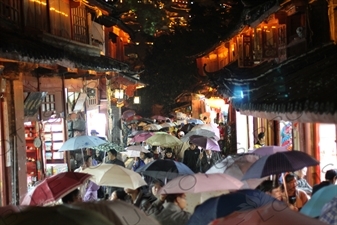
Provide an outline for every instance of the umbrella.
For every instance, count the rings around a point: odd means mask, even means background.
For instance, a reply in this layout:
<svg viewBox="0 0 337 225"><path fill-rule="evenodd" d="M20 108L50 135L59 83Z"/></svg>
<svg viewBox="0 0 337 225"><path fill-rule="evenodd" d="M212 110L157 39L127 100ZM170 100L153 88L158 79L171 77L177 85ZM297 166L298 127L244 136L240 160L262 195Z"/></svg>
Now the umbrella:
<svg viewBox="0 0 337 225"><path fill-rule="evenodd" d="M95 147L93 147L91 148L99 151L104 151L106 152L110 150L110 149L114 149L119 152L124 151L124 148L121 146L115 143L107 142L106 143L99 145Z"/></svg>
<svg viewBox="0 0 337 225"><path fill-rule="evenodd" d="M319 220L326 223L327 224L337 224L337 197L334 197L333 199L324 206L320 215Z"/></svg>
<svg viewBox="0 0 337 225"><path fill-rule="evenodd" d="M265 146L258 148L252 151L251 153L253 153L260 156L270 155L275 153L280 152L288 151L286 147L276 146Z"/></svg>
<svg viewBox="0 0 337 225"><path fill-rule="evenodd" d="M220 173L224 173L241 180L243 176L251 165L259 159L259 156L252 154L244 154L240 155L234 155L226 157L225 159L220 162L216 164L207 171L206 174ZM254 189L265 179L251 179L243 181L244 184L242 188L249 188Z"/></svg>
<svg viewBox="0 0 337 225"><path fill-rule="evenodd" d="M63 197L83 184L92 176L84 173L72 172L64 172L52 176L47 178L40 182L37 186L27 193L22 202L21 205L28 205L37 206L45 204L54 201L56 201Z"/></svg>
<svg viewBox="0 0 337 225"><path fill-rule="evenodd" d="M236 211L243 210L251 210L255 208L260 207L264 205L278 201L269 195L257 190L248 190L241 190L231 193L219 196L220 197L211 198L202 203L201 205L197 206L187 225L203 225L208 224L212 221L218 218L224 217Z"/></svg>
<svg viewBox="0 0 337 225"><path fill-rule="evenodd" d="M161 129L162 127L160 125L156 124L150 124L145 126L144 125L143 130L147 131L151 130L156 131Z"/></svg>
<svg viewBox="0 0 337 225"><path fill-rule="evenodd" d="M291 172L299 170L305 167L314 166L320 163L315 159L306 153L298 151L287 151L285 152L278 152L274 154L270 155L263 156L252 165L247 171L244 175L242 179L260 178L275 174L280 174L286 172Z"/></svg>
<svg viewBox="0 0 337 225"><path fill-rule="evenodd" d="M128 117L125 121L129 123L135 123L139 121L141 118L142 120L142 117L138 115L133 115L135 116Z"/></svg>
<svg viewBox="0 0 337 225"><path fill-rule="evenodd" d="M186 134L186 135L181 138L182 141L188 141L190 137L195 135L200 136L206 137L209 138L213 138L215 140L219 140L219 139L213 131L206 130L202 129L197 129L199 130L193 130L192 132L192 130Z"/></svg>
<svg viewBox="0 0 337 225"><path fill-rule="evenodd" d="M294 224L317 225L322 225L326 224L315 219L306 216L292 210L283 204L274 202L274 203L263 206L252 210L244 211L237 211L223 218L217 219L208 225L225 225L229 224L252 225L275 225Z"/></svg>
<svg viewBox="0 0 337 225"><path fill-rule="evenodd" d="M163 132L157 132L151 137L146 140L146 143L153 146L168 147L173 147L182 144L182 141L176 137L167 133Z"/></svg>
<svg viewBox="0 0 337 225"><path fill-rule="evenodd" d="M85 148L91 148L105 143L107 142L103 140L96 136L89 136L85 135L83 136L79 136L68 139L66 142L62 143L64 144L60 147L59 151L75 150Z"/></svg>
<svg viewBox="0 0 337 225"><path fill-rule="evenodd" d="M0 207L0 218L10 214L21 212L23 210L29 207L30 206L25 206L11 205L8 205Z"/></svg>
<svg viewBox="0 0 337 225"><path fill-rule="evenodd" d="M139 145L134 145L132 146L128 146L126 149L128 157L140 157L140 153L142 152L146 153L150 153L150 151L143 146Z"/></svg>
<svg viewBox="0 0 337 225"><path fill-rule="evenodd" d="M92 175L92 176L91 180L98 185L105 186L123 187L124 188L136 189L147 184L138 173L135 172L115 164L101 164L95 167L90 167L83 170L82 172L85 173Z"/></svg>
<svg viewBox="0 0 337 225"><path fill-rule="evenodd" d="M226 174L207 174L197 173L199 174L187 175L178 177L168 182L165 186L160 189L159 194L168 194L189 193L195 193L208 192L228 190L236 190L243 186L243 183L237 179Z"/></svg>
<svg viewBox="0 0 337 225"><path fill-rule="evenodd" d="M204 122L199 119L192 118L188 120L187 119L187 123L192 124L196 124L196 125L200 124L204 124Z"/></svg>
<svg viewBox="0 0 337 225"><path fill-rule="evenodd" d="M190 142L207 150L221 151L218 142L212 138L208 138L203 136L196 135L192 135L190 138Z"/></svg>
<svg viewBox="0 0 337 225"><path fill-rule="evenodd" d="M155 115L150 118L157 120L158 121L165 121L170 118L159 115Z"/></svg>
<svg viewBox="0 0 337 225"><path fill-rule="evenodd" d="M170 122L168 122L160 124L162 127L163 128L175 127L176 125L175 124Z"/></svg>
<svg viewBox="0 0 337 225"><path fill-rule="evenodd" d="M152 136L153 136L153 133L149 132L144 132L137 134L133 137L132 142L141 142L145 141Z"/></svg>
<svg viewBox="0 0 337 225"><path fill-rule="evenodd" d="M129 203L121 201L98 201L100 202L77 203L72 206L96 212L101 214L107 218L111 222L115 225L129 225L133 224L146 225L161 225L151 217L146 215L143 211Z"/></svg>
<svg viewBox="0 0 337 225"><path fill-rule="evenodd" d="M156 160L151 162L137 169L136 172L143 173L141 174L146 175L164 181L168 179L172 179L182 175L192 175L195 173L189 169L185 164L172 160L166 159L158 159Z"/></svg>
<svg viewBox="0 0 337 225"><path fill-rule="evenodd" d="M191 128L192 130L195 125L191 124L184 124L186 125L182 126L180 130L184 132L185 134L189 132L190 130L191 132Z"/></svg>
<svg viewBox="0 0 337 225"><path fill-rule="evenodd" d="M185 209L184 210L193 214L194 211L197 206L201 204L207 200L211 198L220 196L224 194L228 194L230 192L227 190L223 190L225 191L213 191L209 192L193 193L184 193L186 194L186 198L187 204Z"/></svg>
<svg viewBox="0 0 337 225"><path fill-rule="evenodd" d="M202 125L197 125L193 127L191 131L202 130L206 130L214 132L216 137L219 138L220 138L220 131L218 127L216 125L212 124L200 124Z"/></svg>
<svg viewBox="0 0 337 225"><path fill-rule="evenodd" d="M136 112L133 110L127 110L123 112L122 117L124 119L126 119L136 115Z"/></svg>
<svg viewBox="0 0 337 225"><path fill-rule="evenodd" d="M330 201L336 196L337 196L337 186L335 185L330 185L325 187L324 187L317 191L312 197L302 208L300 212L305 215L309 216L310 217L318 217L320 214L324 205Z"/></svg>
<svg viewBox="0 0 337 225"><path fill-rule="evenodd" d="M29 207L28 209L16 214L11 214L1 218L1 224L16 225L34 225L41 224L45 225L49 224L66 225L115 225L107 220L105 217L98 213L88 210L71 208L71 206L63 205L58 205L51 207Z"/></svg>

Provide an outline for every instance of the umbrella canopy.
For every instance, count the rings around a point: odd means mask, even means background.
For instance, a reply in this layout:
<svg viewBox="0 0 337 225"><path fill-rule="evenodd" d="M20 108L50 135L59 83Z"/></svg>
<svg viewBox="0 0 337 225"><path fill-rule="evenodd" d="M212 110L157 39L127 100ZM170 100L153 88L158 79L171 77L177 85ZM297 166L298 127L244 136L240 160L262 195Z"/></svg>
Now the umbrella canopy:
<svg viewBox="0 0 337 225"><path fill-rule="evenodd" d="M22 212L20 211L24 210L30 206L26 206L10 205L6 205L8 206L4 206L0 207L0 218L5 216L8 215L15 213Z"/></svg>
<svg viewBox="0 0 337 225"><path fill-rule="evenodd" d="M192 118L188 120L187 119L187 123L199 125L201 124L205 124L204 123L203 121L199 119Z"/></svg>
<svg viewBox="0 0 337 225"><path fill-rule="evenodd" d="M107 142L106 143L99 145L95 147L93 147L91 148L99 151L104 151L106 152L110 150L110 149L114 149L119 152L124 151L124 148L121 146L115 143Z"/></svg>
<svg viewBox="0 0 337 225"><path fill-rule="evenodd" d="M220 147L217 141L212 138L208 138L203 136L196 135L192 135L190 138L190 142L207 150L221 151Z"/></svg>
<svg viewBox="0 0 337 225"><path fill-rule="evenodd" d="M101 214L107 218L111 222L115 225L127 225L136 224L143 225L141 224L148 225L161 225L151 217L146 215L143 211L129 203L122 201L100 201L98 202L77 203L72 206L79 208L96 212Z"/></svg>
<svg viewBox="0 0 337 225"><path fill-rule="evenodd" d="M133 110L127 110L122 113L122 118L125 119L129 118L136 115L136 112Z"/></svg>
<svg viewBox="0 0 337 225"><path fill-rule="evenodd" d="M320 215L319 220L326 223L327 224L337 224L337 197L334 197L333 199L324 206Z"/></svg>
<svg viewBox="0 0 337 225"><path fill-rule="evenodd" d="M238 190L244 184L237 179L226 174L207 174L197 173L199 174L181 176L174 179L168 182L165 186L160 189L159 194L168 194L189 193L194 193L209 192L229 190Z"/></svg>
<svg viewBox="0 0 337 225"><path fill-rule="evenodd" d="M212 138L217 141L219 140L219 139L213 131L206 130L202 129L198 129L196 130L192 130L186 134L186 135L181 138L182 141L187 141L189 140L191 136L197 135L198 136L202 136L208 138Z"/></svg>
<svg viewBox="0 0 337 225"><path fill-rule="evenodd" d="M186 124L182 126L180 130L184 132L185 134L191 131L191 128L192 130L195 125L193 124ZM179 123L178 124L179 126Z"/></svg>
<svg viewBox="0 0 337 225"><path fill-rule="evenodd" d="M203 225L208 224L215 219L227 216L236 211L243 210L251 210L258 207L278 201L271 196L257 190L248 190L241 190L231 193L219 196L220 197L211 198L202 203L201 205L197 206L187 225Z"/></svg>
<svg viewBox="0 0 337 225"><path fill-rule="evenodd" d="M134 116L129 117L126 119L125 120L126 122L131 123L137 123L140 119L141 121L142 117L138 115L134 115Z"/></svg>
<svg viewBox="0 0 337 225"><path fill-rule="evenodd" d="M25 205L38 206L43 205L50 202L58 200L77 188L86 182L91 176L85 173L71 172L64 172L52 176L47 178L40 182L37 186L27 193L22 202L21 205Z"/></svg>
<svg viewBox="0 0 337 225"><path fill-rule="evenodd" d="M175 124L170 122L168 122L160 124L162 127L163 128L175 127L176 125Z"/></svg>
<svg viewBox="0 0 337 225"><path fill-rule="evenodd" d="M143 142L147 140L149 138L153 136L153 133L151 132L141 132L143 133L139 133L134 136L132 140L132 142Z"/></svg>
<svg viewBox="0 0 337 225"><path fill-rule="evenodd" d="M242 179L260 178L275 174L280 174L286 172L291 172L299 170L305 167L314 166L320 163L315 159L309 155L303 152L297 151L287 151L285 152L278 152L274 154L265 156L262 157L253 164L247 171L244 175Z"/></svg>
<svg viewBox="0 0 337 225"><path fill-rule="evenodd" d="M157 132L151 137L146 140L146 143L153 146L168 147L173 147L182 144L182 141L176 137L167 133L163 132Z"/></svg>
<svg viewBox="0 0 337 225"><path fill-rule="evenodd" d="M144 125L143 130L147 131L154 130L152 131L157 131L161 129L162 127L160 125L156 124L150 124L145 126Z"/></svg>
<svg viewBox="0 0 337 225"><path fill-rule="evenodd" d="M103 140L96 136L92 136L82 135L84 136L79 136L68 139L66 142L65 141L59 150L60 151L75 150L85 148L91 148L105 143L107 142Z"/></svg>
<svg viewBox="0 0 337 225"><path fill-rule="evenodd" d="M172 160L166 159L158 159L156 160L151 162L139 168L138 168L136 172L143 173L141 174L146 175L164 181L168 179L173 179L179 176L184 175L192 175L195 173L189 169L185 164Z"/></svg>
<svg viewBox="0 0 337 225"><path fill-rule="evenodd" d="M125 188L136 189L147 184L138 173L135 172L115 164L101 164L95 167L90 167L83 170L82 172L85 173L92 175L92 176L91 180L97 184L97 185L106 186L122 187Z"/></svg>
<svg viewBox="0 0 337 225"><path fill-rule="evenodd" d="M154 119L158 121L165 121L170 118L159 115L155 115L150 118L153 119Z"/></svg>
<svg viewBox="0 0 337 225"><path fill-rule="evenodd" d="M139 145L132 145L134 146L129 146L126 148L125 149L127 152L128 157L140 157L140 153L142 152L146 153L150 153L150 151L143 146Z"/></svg>
<svg viewBox="0 0 337 225"><path fill-rule="evenodd" d="M274 203L263 206L252 210L244 211L237 211L223 218L217 219L208 225L226 225L230 224L251 225L275 225L294 224L317 225L322 225L326 224L315 219L306 216L292 210L288 207L283 204L275 203Z"/></svg>
<svg viewBox="0 0 337 225"><path fill-rule="evenodd" d="M252 154L243 154L241 155L234 155L226 157L225 159L220 162L216 164L207 171L206 174L221 173L227 174L240 180L241 180L243 176L251 165L259 159L259 156ZM244 184L242 188L249 188L254 189L265 179L251 179L243 181Z"/></svg>
<svg viewBox="0 0 337 225"><path fill-rule="evenodd" d="M65 205L57 205L59 206L47 207L30 207L20 213L12 214L6 216L1 218L1 224L16 225L35 225L39 224L44 225L50 224L65 225L115 225L107 220L105 217L98 213L89 210L73 208L69 206Z"/></svg>
<svg viewBox="0 0 337 225"><path fill-rule="evenodd" d="M324 187L317 191L312 197L302 208L300 212L305 215L309 216L310 217L318 217L320 214L325 204L329 202L336 196L337 196L337 186L335 185L330 185L325 187Z"/></svg>
<svg viewBox="0 0 337 225"><path fill-rule="evenodd" d="M193 127L191 131L202 130L207 130L215 133L215 136L218 138L220 138L220 131L218 127L216 125L212 124L200 124L202 125L197 125Z"/></svg>
<svg viewBox="0 0 337 225"><path fill-rule="evenodd" d="M260 156L264 156L273 154L279 152L283 152L288 151L286 147L282 146L264 146L259 148L258 148L252 151L251 153L253 153Z"/></svg>

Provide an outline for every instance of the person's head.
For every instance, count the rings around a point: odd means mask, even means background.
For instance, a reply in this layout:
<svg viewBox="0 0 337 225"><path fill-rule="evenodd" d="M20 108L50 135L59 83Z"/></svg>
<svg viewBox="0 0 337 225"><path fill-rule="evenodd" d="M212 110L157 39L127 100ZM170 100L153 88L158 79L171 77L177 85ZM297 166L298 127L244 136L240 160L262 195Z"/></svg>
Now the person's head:
<svg viewBox="0 0 337 225"><path fill-rule="evenodd" d="M81 194L79 189L75 189L75 190L71 192L62 198L62 202L65 204L70 204L78 202L82 202L82 199Z"/></svg>
<svg viewBox="0 0 337 225"><path fill-rule="evenodd" d="M172 158L173 156L173 152L172 148L166 148L165 153L165 157L168 158Z"/></svg>
<svg viewBox="0 0 337 225"><path fill-rule="evenodd" d="M139 158L143 160L147 157L145 155L144 152L140 152L140 157Z"/></svg>
<svg viewBox="0 0 337 225"><path fill-rule="evenodd" d="M90 136L97 136L99 133L95 130L91 130L90 134L92 135Z"/></svg>
<svg viewBox="0 0 337 225"><path fill-rule="evenodd" d="M326 170L325 179L331 183L331 184L335 184L337 177L337 171L336 169L332 169L327 171Z"/></svg>
<svg viewBox="0 0 337 225"><path fill-rule="evenodd" d="M154 154L158 154L158 146L152 146L151 150Z"/></svg>
<svg viewBox="0 0 337 225"><path fill-rule="evenodd" d="M141 190L141 188L133 189L128 188L124 188L125 193L129 196L134 200L136 199L138 195Z"/></svg>
<svg viewBox="0 0 337 225"><path fill-rule="evenodd" d="M212 151L213 150L206 150L208 149L204 150L207 155L211 155Z"/></svg>
<svg viewBox="0 0 337 225"><path fill-rule="evenodd" d="M297 186L297 182L294 174L292 173L290 173L285 176L286 187L288 192L290 192L290 193L295 191Z"/></svg>
<svg viewBox="0 0 337 225"><path fill-rule="evenodd" d="M124 190L115 190L111 195L110 200L113 201L120 200L124 201L127 194Z"/></svg>
<svg viewBox="0 0 337 225"><path fill-rule="evenodd" d="M88 155L87 155L85 156L84 157L84 167L88 167L92 166L92 156Z"/></svg>
<svg viewBox="0 0 337 225"><path fill-rule="evenodd" d="M159 180L156 180L152 181L152 182L150 186L150 189L153 195L156 196L158 195L158 192L160 188L164 186L163 182Z"/></svg>
<svg viewBox="0 0 337 225"><path fill-rule="evenodd" d="M185 135L184 131L179 131L177 135L178 137L179 138L183 137Z"/></svg>
<svg viewBox="0 0 337 225"><path fill-rule="evenodd" d="M259 142L264 141L265 135L265 133L264 132L260 132L258 135L258 140L261 141Z"/></svg>
<svg viewBox="0 0 337 225"><path fill-rule="evenodd" d="M194 144L190 142L189 141L190 148L191 150L195 150L197 146Z"/></svg>
<svg viewBox="0 0 337 225"><path fill-rule="evenodd" d="M109 161L110 160L115 160L113 159L117 158L117 151L114 149L110 149L107 154L108 154Z"/></svg>
<svg viewBox="0 0 337 225"><path fill-rule="evenodd" d="M280 187L277 181L266 180L262 182L256 189L261 191L269 195L270 195L276 199L281 201L282 199L282 197Z"/></svg>
<svg viewBox="0 0 337 225"><path fill-rule="evenodd" d="M186 195L183 193L179 194L168 194L166 197L166 201L169 202L173 203L180 207L182 210L185 209L187 204L186 199Z"/></svg>

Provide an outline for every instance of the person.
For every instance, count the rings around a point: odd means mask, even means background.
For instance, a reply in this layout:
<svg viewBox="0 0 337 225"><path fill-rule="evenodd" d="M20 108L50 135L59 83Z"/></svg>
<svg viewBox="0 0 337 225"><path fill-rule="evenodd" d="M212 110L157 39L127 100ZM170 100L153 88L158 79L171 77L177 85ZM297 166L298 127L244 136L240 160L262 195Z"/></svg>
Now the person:
<svg viewBox="0 0 337 225"><path fill-rule="evenodd" d="M145 162L143 160L144 156L141 158L142 157L134 157L134 161L132 166L132 170L135 171L139 168L145 165ZM142 154L144 155L144 153Z"/></svg>
<svg viewBox="0 0 337 225"><path fill-rule="evenodd" d="M218 154L217 153L210 150L204 150L199 154L199 158L196 165L198 172L204 173L212 167L220 158Z"/></svg>
<svg viewBox="0 0 337 225"><path fill-rule="evenodd" d="M97 184L91 181L88 181L81 189L83 197L83 201L94 201L98 199L98 190L101 188ZM85 156L84 157L84 163L82 167L81 166L81 171L77 171L80 172L86 168L90 167L93 165L92 162L92 156L88 155L87 155Z"/></svg>
<svg viewBox="0 0 337 225"><path fill-rule="evenodd" d="M115 190L111 195L110 200L113 201L122 200L120 201L125 201L125 199L127 195L125 191L123 190Z"/></svg>
<svg viewBox="0 0 337 225"><path fill-rule="evenodd" d="M142 189L141 187L140 187L136 189L124 188L124 190L129 197L128 201L132 204L140 209L145 212L147 211L147 210L156 199L156 198L149 193L145 193Z"/></svg>
<svg viewBox="0 0 337 225"><path fill-rule="evenodd" d="M97 136L99 134L96 130L92 129L94 130L91 130L90 134L92 135L90 136Z"/></svg>
<svg viewBox="0 0 337 225"><path fill-rule="evenodd" d="M292 173L290 173L285 176L285 183L282 187L283 195L282 197L285 202L289 204L290 208L294 210L294 211L298 211L307 203L310 198L305 192L297 188L297 183L295 175ZM288 200L287 198L288 195Z"/></svg>
<svg viewBox="0 0 337 225"><path fill-rule="evenodd" d="M179 193L181 194L169 194L166 196L167 206L157 215L155 215L155 219L159 222L164 225L186 225L191 216L191 214L183 209L187 207L186 196L184 193Z"/></svg>
<svg viewBox="0 0 337 225"><path fill-rule="evenodd" d="M79 189L76 189L74 190L62 198L63 205L64 204L70 204L79 202L83 202L82 201L81 193Z"/></svg>
<svg viewBox="0 0 337 225"><path fill-rule="evenodd" d="M307 173L307 167L302 168L304 169L295 172L295 173L297 180L297 187L302 190L306 192L309 196L312 194L312 188L305 178L305 177Z"/></svg>
<svg viewBox="0 0 337 225"><path fill-rule="evenodd" d="M265 145L265 134L264 132L260 132L258 135L258 141L255 143L254 148L255 149L262 147Z"/></svg>
<svg viewBox="0 0 337 225"><path fill-rule="evenodd" d="M183 159L183 163L188 167L195 173L199 172L198 171L197 167L197 163L200 152L195 144L194 144L190 142L189 144L189 148L185 150Z"/></svg>
<svg viewBox="0 0 337 225"><path fill-rule="evenodd" d="M158 215L164 208L165 198L166 200L166 195L163 194L159 195L158 192L160 188L164 186L163 182L159 180L154 180L151 182L150 189L150 193L157 198L151 205L148 209L147 208L146 214L152 216Z"/></svg>
<svg viewBox="0 0 337 225"><path fill-rule="evenodd" d="M166 159L175 160L175 156L173 152L172 148L166 148L165 151L164 159Z"/></svg>
<svg viewBox="0 0 337 225"><path fill-rule="evenodd" d="M280 186L277 181L265 180L260 185L256 187L256 190L259 190L271 196L280 201L282 201L282 196Z"/></svg>
<svg viewBox="0 0 337 225"><path fill-rule="evenodd" d="M108 154L108 161L105 163L111 164L115 164L120 166L125 167L125 166L124 162L118 159L117 156L117 151L114 149L110 149L107 154Z"/></svg>
<svg viewBox="0 0 337 225"><path fill-rule="evenodd" d="M328 170L325 175L325 181L322 182L313 186L313 188L312 195L313 195L320 189L326 186L330 185L334 185L336 181L337 177L337 169L330 169L332 170Z"/></svg>

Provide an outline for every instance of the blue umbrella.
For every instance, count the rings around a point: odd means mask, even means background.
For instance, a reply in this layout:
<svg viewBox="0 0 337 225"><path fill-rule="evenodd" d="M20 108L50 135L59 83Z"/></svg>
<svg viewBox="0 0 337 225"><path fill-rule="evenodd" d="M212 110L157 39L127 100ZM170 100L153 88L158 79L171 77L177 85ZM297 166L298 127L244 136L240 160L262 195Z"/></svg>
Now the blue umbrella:
<svg viewBox="0 0 337 225"><path fill-rule="evenodd" d="M143 166L136 170L136 172L142 173L144 175L152 177L156 179L164 180L173 179L179 176L184 175L193 175L194 173L191 169L184 164L173 160L165 159L159 159L154 161L153 161Z"/></svg>
<svg viewBox="0 0 337 225"><path fill-rule="evenodd" d="M337 196L337 186L335 185L330 185L325 187L324 187L317 191L312 197L302 208L300 212L310 217L317 217L319 216L324 205L330 201L336 196Z"/></svg>
<svg viewBox="0 0 337 225"><path fill-rule="evenodd" d="M198 119L191 118L193 119L189 119L187 122L187 123L192 124L197 124L195 125L200 124L204 124L204 122L202 120Z"/></svg>
<svg viewBox="0 0 337 225"><path fill-rule="evenodd" d="M258 190L246 189L248 190L240 190L232 193L209 199L201 204L202 205L197 206L187 225L203 225L208 224L215 219L224 217L236 211L242 211L255 209L262 206L266 205L275 201L280 202L272 197Z"/></svg>
<svg viewBox="0 0 337 225"><path fill-rule="evenodd" d="M247 170L242 179L245 180L255 178L260 178L275 174L280 174L286 172L291 172L299 170L305 167L318 165L319 163L318 161L306 153L298 151L288 151L284 152L278 152L271 155L267 155L262 157L258 160Z"/></svg>

